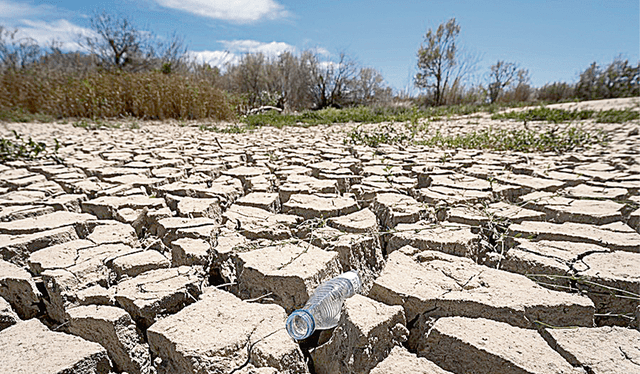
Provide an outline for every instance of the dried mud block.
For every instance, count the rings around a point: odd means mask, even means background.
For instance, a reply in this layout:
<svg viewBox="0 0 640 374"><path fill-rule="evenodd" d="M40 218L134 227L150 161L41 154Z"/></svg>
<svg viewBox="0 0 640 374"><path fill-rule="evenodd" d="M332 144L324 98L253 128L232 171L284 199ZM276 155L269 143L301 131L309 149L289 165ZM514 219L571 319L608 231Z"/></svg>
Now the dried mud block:
<svg viewBox="0 0 640 374"><path fill-rule="evenodd" d="M79 239L56 245L50 246L34 252L29 256L28 263L30 269L34 274L39 275L46 270L65 268L75 265L78 252L81 249L95 246L95 244L89 240Z"/></svg>
<svg viewBox="0 0 640 374"><path fill-rule="evenodd" d="M209 242L201 239L182 238L176 240L171 243L171 266L175 267L182 266L192 266L197 265L202 266L206 266L209 262L211 246Z"/></svg>
<svg viewBox="0 0 640 374"><path fill-rule="evenodd" d="M105 196L82 202L82 211L94 215L100 219L115 219L117 216L117 211L125 208L129 208L135 210L141 210L145 208L150 209L159 209L165 206L165 203L163 199L153 198L143 195L133 195L131 196Z"/></svg>
<svg viewBox="0 0 640 374"><path fill-rule="evenodd" d="M321 179L334 180L337 182L338 191L341 193L345 193L354 185L361 183L362 179L363 179L362 175L358 175L353 173L350 169L346 168L341 168L336 170L324 172L321 172L316 176Z"/></svg>
<svg viewBox="0 0 640 374"><path fill-rule="evenodd" d="M606 200L572 200L566 204L552 205L546 205L543 210L547 213L547 217L557 223L571 222L598 225L602 225L623 220L622 211L625 207L625 205Z"/></svg>
<svg viewBox="0 0 640 374"><path fill-rule="evenodd" d="M98 285L107 288L115 276L107 264L108 260L117 256L131 253L132 248L121 244L107 244L101 245L77 248L72 247L65 249L64 257L59 260L60 268L54 267L44 270L41 274L48 297L44 299L47 312L50 318L59 323L64 323L67 319L66 309L79 304L77 297L77 292L90 287ZM49 252L47 248L43 251Z"/></svg>
<svg viewBox="0 0 640 374"><path fill-rule="evenodd" d="M389 254L402 247L408 245L421 250L433 250L464 257L474 258L478 256L478 244L480 239L478 234L473 233L470 226L444 222L435 224L422 221L414 224L399 224L389 238L386 249Z"/></svg>
<svg viewBox="0 0 640 374"><path fill-rule="evenodd" d="M487 224L490 220L488 215L485 209L481 209L474 206L456 206L448 210L443 218L450 222L464 225L473 226L476 228L481 227Z"/></svg>
<svg viewBox="0 0 640 374"><path fill-rule="evenodd" d="M235 226L236 230L248 238L253 240L257 239L284 240L292 237L291 229L303 220L296 215L286 214L276 214L256 207L233 204L223 215L225 222Z"/></svg>
<svg viewBox="0 0 640 374"><path fill-rule="evenodd" d="M437 320L423 343L418 355L426 358L444 369L457 374L479 373L524 374L579 374L584 372L575 368L549 346L536 330L518 328L505 323L490 320L482 318L475 319L460 317L450 317Z"/></svg>
<svg viewBox="0 0 640 374"><path fill-rule="evenodd" d="M333 251L339 254L339 261L343 271L353 270L357 270L362 282L362 293L366 294L373 284L373 280L377 277L384 267L385 261L379 236L374 233L370 234L346 234L331 228L322 228L315 231L311 242L314 244L327 251Z"/></svg>
<svg viewBox="0 0 640 374"><path fill-rule="evenodd" d="M561 277L574 275L576 266L580 265L579 259L591 253L604 252L610 252L609 249L594 244L562 241L548 241L544 240L536 242L524 239L516 239L516 246L508 250L500 262L500 269L519 274L528 275L535 280L553 285L570 286L570 279ZM552 277L543 277L547 275Z"/></svg>
<svg viewBox="0 0 640 374"><path fill-rule="evenodd" d="M311 244L302 242L298 244L285 242L235 255L238 284L238 291L241 298L246 299L252 299L269 295L273 302L281 306L288 312L303 306L317 286L324 281L340 274L342 270L338 258L338 253L321 250Z"/></svg>
<svg viewBox="0 0 640 374"><path fill-rule="evenodd" d="M539 322L555 326L593 326L594 305L588 297L549 290L538 285L527 277L475 264L472 260L433 251L424 251L411 258L404 253L413 253L415 248L405 247L389 255L384 271L374 282L369 297L389 305L403 305L408 322L418 317L438 317L461 316L473 318L486 318L508 323L514 326L532 328ZM411 332L422 334L424 331Z"/></svg>
<svg viewBox="0 0 640 374"><path fill-rule="evenodd" d="M76 296L76 292L82 289L80 282L75 278L74 274L64 269L53 269L44 271L41 275L48 297L44 298L44 302L48 317L60 324L65 323L68 319L66 312L67 308L75 306Z"/></svg>
<svg viewBox="0 0 640 374"><path fill-rule="evenodd" d="M280 212L281 208L280 198L278 193L258 192L254 192L244 196L236 201L236 204L258 208L274 213Z"/></svg>
<svg viewBox="0 0 640 374"><path fill-rule="evenodd" d="M0 234L19 235L24 235L47 231L62 228L66 226L71 226L77 228L87 224L87 222L96 220L96 217L89 214L76 213L72 212L59 211L48 214L10 222L0 222Z"/></svg>
<svg viewBox="0 0 640 374"><path fill-rule="evenodd" d="M112 220L106 221L99 221L99 224L95 226L85 238L97 244L124 244L133 247L138 247L140 244L135 230L131 225Z"/></svg>
<svg viewBox="0 0 640 374"><path fill-rule="evenodd" d="M115 369L119 371L135 374L147 374L151 372L151 362L148 347L129 314L124 310L116 307L92 305L72 308L68 310L69 320L67 327L69 333L80 337L86 340L100 344L106 349Z"/></svg>
<svg viewBox="0 0 640 374"><path fill-rule="evenodd" d="M627 189L621 188L606 188L584 184L580 184L573 187L566 188L564 192L566 196L578 199L605 199L620 200L626 198L629 192Z"/></svg>
<svg viewBox="0 0 640 374"><path fill-rule="evenodd" d="M316 373L367 373L387 356L395 346L399 346L409 337L403 310L401 306L389 306L360 295L355 295L345 301L340 320L329 341L322 345L310 351Z"/></svg>
<svg viewBox="0 0 640 374"><path fill-rule="evenodd" d="M105 181L109 183L126 185L131 186L135 188L144 187L149 187L161 185L168 183L164 179L158 178L149 177L145 175L135 174L128 174L124 175L115 176L110 178L105 178Z"/></svg>
<svg viewBox="0 0 640 374"><path fill-rule="evenodd" d="M370 209L366 208L356 212L338 217L330 218L327 222L329 226L344 232L357 234L374 233L379 231L378 221L376 216Z"/></svg>
<svg viewBox="0 0 640 374"><path fill-rule="evenodd" d="M123 244L103 244L79 249L73 265L64 268L74 274L78 281L84 287L99 284L106 287L110 282L112 278L112 270L109 266L109 260L124 255L131 253L134 249Z"/></svg>
<svg viewBox="0 0 640 374"><path fill-rule="evenodd" d="M210 275L219 282L226 283L232 283L237 281L237 276L238 272L236 268L236 262L233 257L238 253L245 252L255 249L246 237L236 232L223 227L216 237L215 243L212 247L212 262L210 268Z"/></svg>
<svg viewBox="0 0 640 374"><path fill-rule="evenodd" d="M40 373L45 372L55 374L105 374L110 373L110 362L106 350L100 345L69 334L51 331L36 318L31 320L19 323L0 332L0 372L8 374L31 373Z"/></svg>
<svg viewBox="0 0 640 374"><path fill-rule="evenodd" d="M618 251L607 253L592 253L585 256L576 266L578 271L576 275L579 279L576 284L577 288L584 291L587 296L594 302L597 313L603 315L612 314L612 317L600 316L595 319L598 324L621 324L626 326L630 323L627 318L615 317L620 314L633 317L636 308L639 303L637 297L640 290L640 253L634 253Z"/></svg>
<svg viewBox="0 0 640 374"><path fill-rule="evenodd" d="M491 183L485 180L458 173L434 174L427 173L426 175L418 174L418 187L430 187L439 186L463 190L491 191L492 187Z"/></svg>
<svg viewBox="0 0 640 374"><path fill-rule="evenodd" d="M245 188L245 190L249 190L249 180L252 178L268 174L270 174L270 169L263 167L253 167L241 166L231 169L222 171L222 175L238 178L242 183Z"/></svg>
<svg viewBox="0 0 640 374"><path fill-rule="evenodd" d="M531 209L539 211L545 211L545 206L565 206L571 203L574 200L554 193L541 191L537 191L535 192L531 192L525 195L519 197L519 200L525 208Z"/></svg>
<svg viewBox="0 0 640 374"><path fill-rule="evenodd" d="M202 280L194 269L182 266L178 268L152 270L141 274L136 277L123 281L116 286L115 299L118 305L125 309L133 318L145 328L153 324L160 315L175 313L195 300L200 293L200 284Z"/></svg>
<svg viewBox="0 0 640 374"><path fill-rule="evenodd" d="M8 301L7 301L2 297L0 295L0 331L1 331L21 321L19 317L12 308Z"/></svg>
<svg viewBox="0 0 640 374"><path fill-rule="evenodd" d="M39 203L48 196L43 192L39 191L34 191L18 190L5 193L0 196L0 205L6 206L17 205L31 205L35 203Z"/></svg>
<svg viewBox="0 0 640 374"><path fill-rule="evenodd" d="M17 205L15 206L7 206L1 207L0 214L0 221L7 222L25 219L52 213L55 211L53 207L41 205Z"/></svg>
<svg viewBox="0 0 640 374"><path fill-rule="evenodd" d="M10 303L13 308L22 319L29 319L34 317L38 314L39 310L38 304L41 296L31 276L26 270L6 261L0 260L0 296Z"/></svg>
<svg viewBox="0 0 640 374"><path fill-rule="evenodd" d="M222 176L209 183L191 183L180 181L165 185L152 188L152 191L159 196L163 196L168 193L177 196L197 198L219 198L221 206L227 207L233 203L236 199L244 194L244 189L242 183L239 179L227 176Z"/></svg>
<svg viewBox="0 0 640 374"><path fill-rule="evenodd" d="M371 204L371 210L376 214L383 228L394 228L400 223L415 223L427 217L427 210L424 205L419 203L410 196L394 193L383 193L377 195Z"/></svg>
<svg viewBox="0 0 640 374"><path fill-rule="evenodd" d="M40 249L50 246L78 239L79 237L75 228L71 226L67 226L61 228L39 232L33 234L19 235L8 235L0 234L0 258L9 261L9 260L17 264L24 265L30 254Z"/></svg>
<svg viewBox="0 0 640 374"><path fill-rule="evenodd" d="M427 359L422 357L418 357L401 346L395 346L391 351L387 357L370 371L370 374L451 374L451 372L446 371Z"/></svg>
<svg viewBox="0 0 640 374"><path fill-rule="evenodd" d="M503 202L497 202L488 205L487 212L490 216L503 220L507 220L514 223L520 223L524 221L541 221L545 219L545 214L543 213Z"/></svg>
<svg viewBox="0 0 640 374"><path fill-rule="evenodd" d="M159 220L156 227L151 229L151 233L156 235L161 238L166 246L169 247L174 240L184 237L184 230L195 230L201 232L206 232L210 234L218 228L218 222L209 218L199 217L201 218L191 218L172 217Z"/></svg>
<svg viewBox="0 0 640 374"><path fill-rule="evenodd" d="M83 194L64 194L49 198L42 203L49 206L58 211L66 211L80 213L82 212L81 206L82 202L87 201L88 197Z"/></svg>
<svg viewBox="0 0 640 374"><path fill-rule="evenodd" d="M115 288L110 288L108 289L99 285L94 285L76 292L75 295L77 304L82 305L111 305L115 304L114 299Z"/></svg>
<svg viewBox="0 0 640 374"><path fill-rule="evenodd" d="M305 219L320 218L328 218L335 217L352 213L358 210L358 206L356 201L350 198L330 195L323 196L313 195L297 194L291 196L289 200L283 204L283 212L300 216Z"/></svg>
<svg viewBox="0 0 640 374"><path fill-rule="evenodd" d="M157 322L147 330L149 346L153 355L159 357L162 361L158 368L158 374L181 373L229 373L248 364L258 368L274 368L281 372L292 373L309 373L304 358L298 345L288 335L284 327L286 315L283 309L276 305L268 305L244 302L233 295L213 288L206 291L200 300L177 313ZM266 369L266 373L273 372Z"/></svg>
<svg viewBox="0 0 640 374"><path fill-rule="evenodd" d="M118 280L124 277L134 277L144 272L151 270L166 268L171 267L171 261L157 251L153 250L142 250L138 249L126 254L118 254L117 256L107 259L106 263L115 273Z"/></svg>
<svg viewBox="0 0 640 374"><path fill-rule="evenodd" d="M382 176L374 175L362 179L359 184L352 185L349 190L357 195L358 195L358 200L365 200L368 205L378 193L399 193L407 195L411 195L416 185L416 180L412 178L404 176L392 176L386 175Z"/></svg>
<svg viewBox="0 0 640 374"><path fill-rule="evenodd" d="M217 198L201 198L181 197L177 203L176 209L179 216L192 218L201 217L209 218L219 222L221 221L222 209L220 205L220 200Z"/></svg>
<svg viewBox="0 0 640 374"><path fill-rule="evenodd" d="M596 244L613 250L617 250L635 252L640 252L640 234L636 233L617 232L591 225L567 222L562 224L557 224L546 222L531 222L527 221L520 224L513 224L509 226L508 236L513 237L521 237L534 240L568 241L575 242L582 242Z"/></svg>
<svg viewBox="0 0 640 374"><path fill-rule="evenodd" d="M545 329L542 334L552 348L561 354L568 362L575 366L584 368L588 373L599 374L624 374L640 372L640 331L617 327L581 328L571 329Z"/></svg>
<svg viewBox="0 0 640 374"><path fill-rule="evenodd" d="M450 206L458 204L473 204L484 201L488 201L493 199L493 195L491 191L465 190L439 186L432 187L417 189L415 192L416 199L421 202L433 205L440 203L444 203Z"/></svg>
<svg viewBox="0 0 640 374"><path fill-rule="evenodd" d="M630 214L627 224L639 233L640 233L640 209L636 210Z"/></svg>
<svg viewBox="0 0 640 374"><path fill-rule="evenodd" d="M396 185L380 181L373 182L366 180L370 178L364 178L361 184L357 184L350 186L349 192L353 193L355 195L358 202L362 207L369 207L377 195L383 193L396 193L400 192L408 195L410 192L410 188L408 191L396 187Z"/></svg>
<svg viewBox="0 0 640 374"><path fill-rule="evenodd" d="M495 177L496 180L505 184L520 186L529 191L539 191L554 192L568 185L567 182L530 176L521 174L509 174L507 175L500 175Z"/></svg>
<svg viewBox="0 0 640 374"><path fill-rule="evenodd" d="M271 174L266 175L262 175L250 178L247 181L247 189L246 189L248 193L270 193L274 191L274 184L276 177Z"/></svg>
<svg viewBox="0 0 640 374"><path fill-rule="evenodd" d="M288 176L287 180L279 187L279 195L281 203L286 203L292 195L299 194L313 194L317 193L336 194L338 193L338 184L337 180L329 179L318 179L311 176L296 174Z"/></svg>

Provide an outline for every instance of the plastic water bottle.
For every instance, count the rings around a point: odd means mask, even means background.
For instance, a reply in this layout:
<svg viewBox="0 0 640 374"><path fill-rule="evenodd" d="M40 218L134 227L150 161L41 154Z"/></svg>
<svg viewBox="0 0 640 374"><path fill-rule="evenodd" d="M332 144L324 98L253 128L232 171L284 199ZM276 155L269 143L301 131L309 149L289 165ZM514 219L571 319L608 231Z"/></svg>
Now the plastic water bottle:
<svg viewBox="0 0 640 374"><path fill-rule="evenodd" d="M323 283L318 287L302 309L295 310L286 320L286 328L290 336L296 340L307 339L315 330L328 329L337 326L344 300L352 296L360 290L361 282L359 275L356 271L349 271L327 281Z"/></svg>

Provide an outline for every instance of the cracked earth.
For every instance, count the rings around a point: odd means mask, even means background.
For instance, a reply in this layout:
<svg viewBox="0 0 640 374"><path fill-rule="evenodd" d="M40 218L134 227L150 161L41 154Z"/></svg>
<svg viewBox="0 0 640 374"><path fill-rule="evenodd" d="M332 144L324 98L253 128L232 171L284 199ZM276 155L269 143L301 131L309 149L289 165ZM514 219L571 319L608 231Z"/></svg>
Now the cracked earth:
<svg viewBox="0 0 640 374"><path fill-rule="evenodd" d="M563 154L448 150L408 145L381 145L376 148L343 142L355 124L280 129L265 127L241 135L202 131L197 124L144 123L138 128L79 128L66 124L4 124L0 131L7 137L11 130L51 144L54 138L60 142L59 163L52 160L6 162L0 166L0 373L502 373L640 373L640 139L637 122L599 125L589 120L578 123L586 129L600 128L610 135L610 142ZM363 283L362 293L345 301L339 325L299 343L291 339L283 328L287 314L302 306L320 283L348 270L358 270ZM520 121L492 121L487 113L433 121L429 126L449 135L487 128L523 128ZM567 108L639 108L638 98L558 105ZM577 124L528 123L529 127L543 129ZM364 125L360 129L376 129L378 125ZM391 124L403 132L404 124Z"/></svg>

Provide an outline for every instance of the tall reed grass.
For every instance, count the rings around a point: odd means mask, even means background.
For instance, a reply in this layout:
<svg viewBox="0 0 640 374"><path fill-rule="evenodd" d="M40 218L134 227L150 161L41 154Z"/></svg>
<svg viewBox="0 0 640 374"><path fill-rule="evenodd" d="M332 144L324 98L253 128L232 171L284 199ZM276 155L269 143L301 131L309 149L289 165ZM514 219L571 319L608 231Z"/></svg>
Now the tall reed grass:
<svg viewBox="0 0 640 374"><path fill-rule="evenodd" d="M29 114L50 116L54 118L104 118L133 117L143 119L173 119L186 120L206 118L220 120L231 120L235 118L235 107L240 101L212 86L210 82L197 79L194 75L173 73L168 75L158 71L138 72L128 72L113 70L95 70L84 73L68 73L35 68L36 69L6 70L0 74L0 118L10 119L15 114Z"/></svg>

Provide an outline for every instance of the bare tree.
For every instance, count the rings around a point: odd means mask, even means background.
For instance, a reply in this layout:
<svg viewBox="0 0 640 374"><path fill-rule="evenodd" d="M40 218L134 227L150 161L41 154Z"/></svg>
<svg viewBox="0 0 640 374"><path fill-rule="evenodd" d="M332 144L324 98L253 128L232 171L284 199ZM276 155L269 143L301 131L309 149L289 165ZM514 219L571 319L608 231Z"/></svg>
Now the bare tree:
<svg viewBox="0 0 640 374"><path fill-rule="evenodd" d="M519 69L516 74L516 86L513 91L513 100L519 102L523 102L528 101L532 98L533 90L530 84L531 82L529 72L527 69Z"/></svg>
<svg viewBox="0 0 640 374"><path fill-rule="evenodd" d="M457 44L456 40L460 32L460 27L456 22L455 18L452 18L442 25L441 23L435 32L431 29L428 30L418 52L418 67L419 71L415 77L415 85L420 88L432 90L434 105L441 105L442 99L450 78L457 63L456 55L457 49Z"/></svg>
<svg viewBox="0 0 640 374"><path fill-rule="evenodd" d="M34 39L27 37L18 37L19 29L9 30L0 25L0 69L17 69L24 68L38 61L42 54L42 50Z"/></svg>
<svg viewBox="0 0 640 374"><path fill-rule="evenodd" d="M490 81L488 86L490 102L494 103L503 91L504 88L511 84L516 75L517 69L517 64L512 62L507 62L499 60L498 62L490 67Z"/></svg>
<svg viewBox="0 0 640 374"><path fill-rule="evenodd" d="M82 37L81 42L91 53L95 53L107 66L113 66L118 68L122 68L133 62L134 56L138 56L144 49L142 34L129 20L127 17L116 17L106 12L96 13L91 19L91 26L96 35Z"/></svg>
<svg viewBox="0 0 640 374"><path fill-rule="evenodd" d="M348 82L355 76L357 65L345 52L341 52L337 61L326 60L321 62L317 57L312 61L310 61L310 66L312 78L312 92L314 100L314 105L316 109L320 109L330 107L340 107L344 104L345 92Z"/></svg>
<svg viewBox="0 0 640 374"><path fill-rule="evenodd" d="M301 53L299 57L290 52L286 51L279 56L278 61L278 71L279 87L282 94L282 109L287 111L303 109L310 107L312 102L312 93L310 89L312 79L309 67L312 61L315 61L315 55L310 51L305 51Z"/></svg>
<svg viewBox="0 0 640 374"><path fill-rule="evenodd" d="M84 35L79 37L79 43L92 54L96 55L101 61L104 66L115 67L121 69L125 68L129 70L154 69L161 69L164 73L169 73L182 65L187 65L186 56L187 48L182 37L174 32L168 39L163 40L150 32L142 30L135 25L125 16L113 15L105 11L95 14L91 19L91 26L94 33L88 36Z"/></svg>
<svg viewBox="0 0 640 374"><path fill-rule="evenodd" d="M187 47L182 36L174 32L166 42L159 41L156 47L152 46L149 55L153 56L153 58L159 60L163 73L170 73L174 70L181 67L185 67L187 64L186 58L187 54Z"/></svg>

